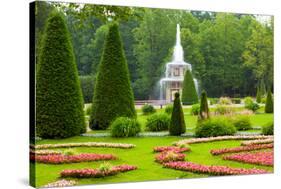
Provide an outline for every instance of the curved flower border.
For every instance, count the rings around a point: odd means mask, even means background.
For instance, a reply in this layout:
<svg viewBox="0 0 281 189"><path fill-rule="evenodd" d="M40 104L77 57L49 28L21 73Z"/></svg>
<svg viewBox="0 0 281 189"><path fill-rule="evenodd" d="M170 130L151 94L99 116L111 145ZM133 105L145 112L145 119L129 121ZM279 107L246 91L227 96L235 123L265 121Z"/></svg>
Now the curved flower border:
<svg viewBox="0 0 281 189"><path fill-rule="evenodd" d="M62 148L79 147L97 147L114 148L121 148L126 149L135 147L135 145L133 144L118 143L114 143L96 142L87 142L83 143L71 143L53 144L47 144L35 145L31 145L30 148L35 149L40 149L57 148Z"/></svg>

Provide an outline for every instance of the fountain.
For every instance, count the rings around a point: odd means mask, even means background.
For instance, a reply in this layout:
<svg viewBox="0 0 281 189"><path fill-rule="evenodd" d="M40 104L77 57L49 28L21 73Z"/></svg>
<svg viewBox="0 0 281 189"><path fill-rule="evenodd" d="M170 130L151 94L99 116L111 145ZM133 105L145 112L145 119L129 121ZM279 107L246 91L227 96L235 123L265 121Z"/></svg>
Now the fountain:
<svg viewBox="0 0 281 189"><path fill-rule="evenodd" d="M192 65L184 61L184 54L183 49L181 45L180 31L180 27L178 23L177 25L176 40L176 45L174 46L173 57L172 61L166 64L165 74L165 78L160 79L160 99L162 104L165 104L173 101L174 95L174 93L178 92L181 93L182 91L182 85L184 78L185 71L188 69L192 72ZM193 78L194 82L197 93L198 93L198 83L197 79Z"/></svg>

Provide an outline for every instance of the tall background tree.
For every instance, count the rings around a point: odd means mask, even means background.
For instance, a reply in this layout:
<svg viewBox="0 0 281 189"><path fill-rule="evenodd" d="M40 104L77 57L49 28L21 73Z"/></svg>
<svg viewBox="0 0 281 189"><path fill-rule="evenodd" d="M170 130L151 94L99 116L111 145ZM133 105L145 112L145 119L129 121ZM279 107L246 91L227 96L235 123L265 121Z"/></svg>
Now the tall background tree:
<svg viewBox="0 0 281 189"><path fill-rule="evenodd" d="M50 16L47 22L42 43L42 48L39 57L39 62L37 67L36 82L36 131L37 135L43 138L64 138L78 135L86 131L83 108L83 100L79 81L77 68L75 62L75 58L69 33L63 15L55 10Z"/></svg>

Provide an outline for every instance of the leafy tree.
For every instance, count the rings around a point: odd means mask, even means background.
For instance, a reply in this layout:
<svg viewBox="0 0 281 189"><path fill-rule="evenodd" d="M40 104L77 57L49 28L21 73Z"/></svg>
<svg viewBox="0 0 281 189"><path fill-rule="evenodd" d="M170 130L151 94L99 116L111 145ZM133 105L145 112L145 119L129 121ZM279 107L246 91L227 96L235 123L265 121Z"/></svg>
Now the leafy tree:
<svg viewBox="0 0 281 189"><path fill-rule="evenodd" d="M193 78L191 73L189 69L187 70L186 70L183 83L182 96L182 103L185 104L189 105L198 103L198 97L195 86Z"/></svg>
<svg viewBox="0 0 281 189"><path fill-rule="evenodd" d="M37 135L43 138L64 138L78 135L86 131L83 109L83 100L74 56L71 41L63 15L57 12L53 12L48 19L43 40L41 52L39 56L39 64L37 68L36 87L36 131Z"/></svg>
<svg viewBox="0 0 281 189"><path fill-rule="evenodd" d="M186 128L183 111L182 108L179 96L180 96L179 93L175 93L175 97L174 101L172 115L169 130L170 135L177 136L182 135L180 134L185 133L186 129Z"/></svg>
<svg viewBox="0 0 281 189"><path fill-rule="evenodd" d="M207 96L206 92L204 90L201 95L200 108L200 110L198 116L198 120L202 120L210 118L208 105Z"/></svg>
<svg viewBox="0 0 281 189"><path fill-rule="evenodd" d="M111 23L109 27L105 42L102 56L98 71L95 87L94 93L92 113L90 119L90 129L106 129L113 120L118 117L129 117L133 118L136 117L133 94L129 79L129 73L123 49L121 38L119 32L119 28L117 23Z"/></svg>
<svg viewBox="0 0 281 189"><path fill-rule="evenodd" d="M270 90L268 90L266 101L265 108L265 113L273 113L274 109L273 100L272 95Z"/></svg>

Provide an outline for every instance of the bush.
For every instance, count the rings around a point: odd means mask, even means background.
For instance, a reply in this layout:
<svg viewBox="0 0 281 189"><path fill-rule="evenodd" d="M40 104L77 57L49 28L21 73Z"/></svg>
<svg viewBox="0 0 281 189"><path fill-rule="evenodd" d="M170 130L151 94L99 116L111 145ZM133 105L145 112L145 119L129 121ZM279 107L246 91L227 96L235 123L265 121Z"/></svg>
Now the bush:
<svg viewBox="0 0 281 189"><path fill-rule="evenodd" d="M244 130L248 130L252 129L251 122L249 116L243 116L239 115L241 116L237 116L233 118L232 117L232 122L234 126L235 126L238 131Z"/></svg>
<svg viewBox="0 0 281 189"><path fill-rule="evenodd" d="M118 118L112 122L111 127L110 125L111 131L111 136L114 137L127 137L136 136L141 130L141 128L139 123L137 120L126 117L120 117Z"/></svg>
<svg viewBox="0 0 281 189"><path fill-rule="evenodd" d="M272 95L270 90L269 90L266 98L265 111L265 113L273 113L273 100Z"/></svg>
<svg viewBox="0 0 281 189"><path fill-rule="evenodd" d="M261 101L262 95L260 90L259 87L257 87L256 100L257 103L261 103Z"/></svg>
<svg viewBox="0 0 281 189"><path fill-rule="evenodd" d="M175 93L175 97L173 107L172 115L170 123L169 130L170 135L172 135L177 136L183 134L181 133L185 133L186 129L185 123L184 116L180 100L179 95L180 97L179 93Z"/></svg>
<svg viewBox="0 0 281 189"><path fill-rule="evenodd" d="M170 114L172 113L173 109L173 105L171 104L167 105L166 105L165 109L165 113Z"/></svg>
<svg viewBox="0 0 281 189"><path fill-rule="evenodd" d="M255 101L251 98L253 97L245 97L244 100L244 104L245 106L249 104L251 104Z"/></svg>
<svg viewBox="0 0 281 189"><path fill-rule="evenodd" d="M93 99L94 84L95 80L94 82L94 77L92 75L88 75L86 76L79 76L80 84L82 91L84 102L85 103L91 103Z"/></svg>
<svg viewBox="0 0 281 189"><path fill-rule="evenodd" d="M200 111L200 105L199 104L196 104L192 105L190 113L192 115L198 115Z"/></svg>
<svg viewBox="0 0 281 189"><path fill-rule="evenodd" d="M241 104L241 99L239 98L233 98L231 99L233 104Z"/></svg>
<svg viewBox="0 0 281 189"><path fill-rule="evenodd" d="M36 135L42 138L65 138L77 135L86 132L86 127L83 108L83 99L78 76L78 73L70 37L63 15L57 12L52 12L49 17L46 24L43 41L42 42L42 49L40 52L36 74Z"/></svg>
<svg viewBox="0 0 281 189"><path fill-rule="evenodd" d="M207 119L211 116L209 116L209 111L207 99L207 95L205 91L203 91L201 95L200 108L199 116L198 119L201 120Z"/></svg>
<svg viewBox="0 0 281 189"><path fill-rule="evenodd" d="M260 108L258 104L259 103L254 102L254 100L250 97L246 97L244 100L244 107L249 110L252 110L254 112Z"/></svg>
<svg viewBox="0 0 281 189"><path fill-rule="evenodd" d="M262 97L261 99L261 103L265 104L266 102L266 97Z"/></svg>
<svg viewBox="0 0 281 189"><path fill-rule="evenodd" d="M151 105L150 104L146 104L144 105L143 105L141 109L144 115L151 114L151 113L155 113L156 112L155 108Z"/></svg>
<svg viewBox="0 0 281 189"><path fill-rule="evenodd" d="M236 131L236 129L232 122L231 123L228 119L221 117L217 117L215 118L214 118L203 120L197 123L196 130L195 128L195 133L196 137L212 137L230 135L234 135Z"/></svg>
<svg viewBox="0 0 281 189"><path fill-rule="evenodd" d="M219 102L219 104L224 105L231 105L232 103L231 99L228 97L220 97Z"/></svg>
<svg viewBox="0 0 281 189"><path fill-rule="evenodd" d="M216 113L214 114L220 115L231 114L235 113L234 112L233 108L228 106L222 105L217 105L214 111Z"/></svg>
<svg viewBox="0 0 281 189"><path fill-rule="evenodd" d="M91 115L92 109L92 105L90 105L86 107L85 114L87 115Z"/></svg>
<svg viewBox="0 0 281 189"><path fill-rule="evenodd" d="M273 135L274 133L274 126L273 122L269 123L267 125L263 126L262 130L262 134L265 135Z"/></svg>
<svg viewBox="0 0 281 189"><path fill-rule="evenodd" d="M182 93L182 104L187 105L195 104L198 103L198 97L194 82L192 75L189 69L187 69L185 73L183 84Z"/></svg>
<svg viewBox="0 0 281 189"><path fill-rule="evenodd" d="M151 131L161 131L168 130L168 128L171 120L167 113L157 113L152 115L147 118L146 126L146 130Z"/></svg>
<svg viewBox="0 0 281 189"><path fill-rule="evenodd" d="M133 92L131 86L129 74L128 67L123 49L123 46L119 32L118 24L114 23L110 23L106 38L104 45L103 52L99 66L95 84L94 94L93 101L93 108L89 123L91 129L106 129L112 121L119 117L125 117L136 118L136 112L135 110Z"/></svg>
<svg viewBox="0 0 281 189"><path fill-rule="evenodd" d="M218 104L219 100L218 98L208 98L210 102L210 105Z"/></svg>

